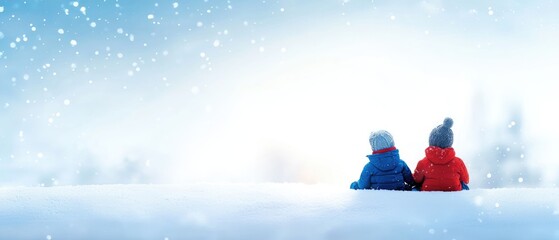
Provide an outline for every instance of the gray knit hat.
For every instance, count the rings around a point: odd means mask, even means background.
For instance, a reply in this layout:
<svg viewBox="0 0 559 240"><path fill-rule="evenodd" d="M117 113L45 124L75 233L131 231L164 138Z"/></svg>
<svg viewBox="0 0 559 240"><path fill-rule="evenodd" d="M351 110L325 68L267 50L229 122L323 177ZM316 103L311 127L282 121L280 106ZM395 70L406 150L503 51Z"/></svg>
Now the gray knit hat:
<svg viewBox="0 0 559 240"><path fill-rule="evenodd" d="M451 128L453 125L453 120L449 117L445 118L443 124L438 126L431 131L429 139L429 144L430 146L434 146L442 148L445 148L452 147L453 141L453 130L452 132Z"/></svg>
<svg viewBox="0 0 559 240"><path fill-rule="evenodd" d="M373 151L376 151L392 147L394 146L394 141L392 135L388 132L384 130L378 130L380 131L373 132L370 134L369 141Z"/></svg>

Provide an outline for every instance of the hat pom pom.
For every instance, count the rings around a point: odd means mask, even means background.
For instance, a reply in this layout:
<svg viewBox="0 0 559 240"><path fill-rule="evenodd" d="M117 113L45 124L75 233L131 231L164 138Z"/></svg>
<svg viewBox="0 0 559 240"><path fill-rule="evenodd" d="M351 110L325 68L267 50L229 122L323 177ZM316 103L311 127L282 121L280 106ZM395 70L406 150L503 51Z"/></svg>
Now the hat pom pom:
<svg viewBox="0 0 559 240"><path fill-rule="evenodd" d="M453 125L453 119L448 117L444 119L443 126L449 128L451 128Z"/></svg>

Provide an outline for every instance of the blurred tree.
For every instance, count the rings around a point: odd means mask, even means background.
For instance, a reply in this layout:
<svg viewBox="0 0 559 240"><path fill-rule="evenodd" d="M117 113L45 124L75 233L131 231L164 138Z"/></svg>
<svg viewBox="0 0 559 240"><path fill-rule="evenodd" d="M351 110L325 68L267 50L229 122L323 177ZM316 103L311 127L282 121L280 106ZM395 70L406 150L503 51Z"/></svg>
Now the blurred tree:
<svg viewBox="0 0 559 240"><path fill-rule="evenodd" d="M523 125L524 121L522 108L520 104L508 102L509 106L503 109L504 113L504 117L496 119L496 123L491 124L491 119L487 116L491 116L485 107L485 98L481 94L477 94L474 98L474 106L473 122L474 128L479 135L475 156L471 161L470 171L473 178L473 183L481 187L486 188L533 186L538 185L540 181L540 173L530 167L528 154L529 148L523 132Z"/></svg>

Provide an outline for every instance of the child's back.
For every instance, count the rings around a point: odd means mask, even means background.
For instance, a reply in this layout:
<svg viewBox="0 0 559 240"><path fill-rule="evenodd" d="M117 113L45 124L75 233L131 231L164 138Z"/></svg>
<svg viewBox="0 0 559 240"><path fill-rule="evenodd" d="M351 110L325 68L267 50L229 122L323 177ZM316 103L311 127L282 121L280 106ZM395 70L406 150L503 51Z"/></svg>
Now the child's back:
<svg viewBox="0 0 559 240"><path fill-rule="evenodd" d="M350 185L352 189L375 189L398 190L409 190L414 184L413 177L409 168L405 162L400 159L399 152L394 146L394 142L392 136L387 131L381 130L371 134L370 139L371 146L373 150L373 155L366 155L369 159L369 163L366 164L361 174L359 181L354 182Z"/></svg>
<svg viewBox="0 0 559 240"><path fill-rule="evenodd" d="M446 118L443 124L434 129L430 135L429 146L425 151L426 155L423 159L419 161L413 175L414 179L420 187L421 191L458 191L462 190L465 184L469 183L469 175L465 165L461 159L456 156L455 151L452 147L453 139L453 133L451 129L453 122L451 118Z"/></svg>

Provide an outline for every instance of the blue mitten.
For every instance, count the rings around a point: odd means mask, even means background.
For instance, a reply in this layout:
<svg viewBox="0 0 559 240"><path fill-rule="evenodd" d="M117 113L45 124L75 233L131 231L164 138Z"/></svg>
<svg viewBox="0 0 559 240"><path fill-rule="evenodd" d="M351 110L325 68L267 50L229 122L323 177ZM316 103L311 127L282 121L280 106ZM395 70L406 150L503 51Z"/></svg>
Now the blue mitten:
<svg viewBox="0 0 559 240"><path fill-rule="evenodd" d="M357 181L353 181L355 182L352 182L350 188L355 190L359 189L359 186Z"/></svg>

